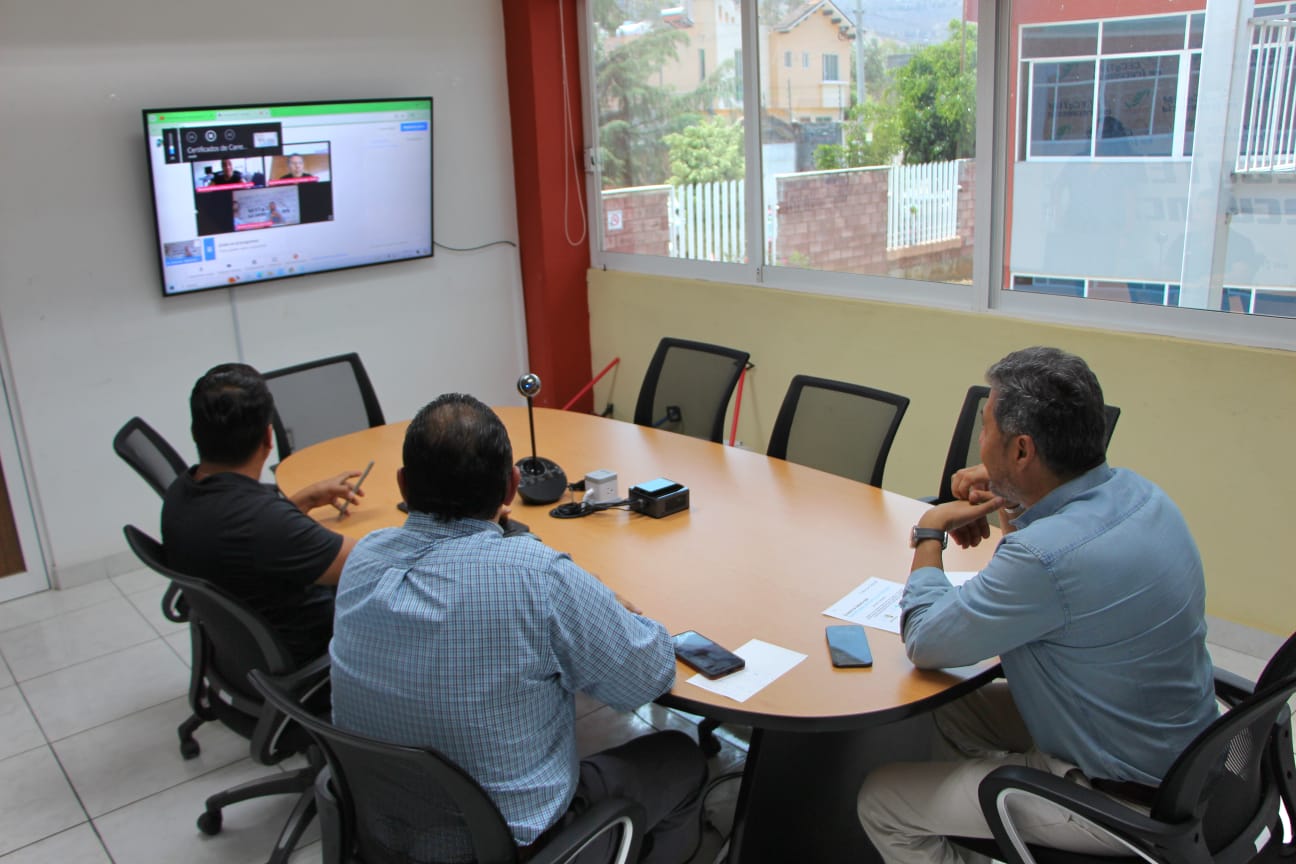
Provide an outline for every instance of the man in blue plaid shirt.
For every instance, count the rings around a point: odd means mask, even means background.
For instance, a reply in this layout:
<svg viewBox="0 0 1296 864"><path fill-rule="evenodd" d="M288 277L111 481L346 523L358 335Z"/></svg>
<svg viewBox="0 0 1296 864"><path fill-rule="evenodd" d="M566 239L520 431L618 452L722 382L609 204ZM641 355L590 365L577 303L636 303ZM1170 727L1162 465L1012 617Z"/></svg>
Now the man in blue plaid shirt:
<svg viewBox="0 0 1296 864"><path fill-rule="evenodd" d="M521 847L532 845L602 798L625 797L643 803L649 828L641 861L678 863L691 857L699 836L700 791L706 775L705 759L693 741L680 732L655 733L577 762L574 695L579 690L619 710L630 710L657 697L673 685L675 664L670 636L661 624L633 612L591 574L528 533L506 532L508 508L520 482L506 429L492 410L471 396L447 394L422 409L408 427L398 481L410 513L405 525L368 534L352 551L339 583L332 653L333 720L341 728L398 744L436 748L474 777L496 803ZM444 848L444 832L434 832L429 826L413 826L400 844L444 857L466 849Z"/></svg>

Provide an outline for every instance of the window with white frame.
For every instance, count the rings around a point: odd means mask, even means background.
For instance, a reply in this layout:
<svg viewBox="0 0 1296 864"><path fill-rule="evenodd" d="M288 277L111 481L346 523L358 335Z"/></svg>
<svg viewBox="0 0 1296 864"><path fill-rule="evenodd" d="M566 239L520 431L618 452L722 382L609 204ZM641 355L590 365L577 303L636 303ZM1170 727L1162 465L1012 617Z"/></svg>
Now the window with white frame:
<svg viewBox="0 0 1296 864"><path fill-rule="evenodd" d="M840 80L838 62L838 55L834 53L825 53L822 58L823 64L823 75L822 80L826 82L835 82Z"/></svg>
<svg viewBox="0 0 1296 864"><path fill-rule="evenodd" d="M1296 268L1284 252L1296 227L1296 184L1274 168L1296 151L1296 132L1289 111L1296 103L1296 44L1288 44L1292 3L1259 5L1252 20L1237 27L1235 7L1221 3L1221 14L1190 10L1174 15L1130 14L1183 5L1163 0L1109 0L1086 7L1089 14L1106 6L1109 17L1067 22L1065 9L1020 0L1032 12L1015 16L1019 67L1016 158L1008 163L1011 193L1005 206L1007 279L1002 291L1281 317L1296 317ZM1237 167L1217 159L1236 147Z"/></svg>
<svg viewBox="0 0 1296 864"><path fill-rule="evenodd" d="M1031 25L1020 27L1023 114L1028 118L1024 151L1026 158L1178 157L1192 153L1188 135L1175 136L1175 129L1191 129L1195 121L1195 98L1188 98L1191 82L1185 79L1185 98L1180 99L1181 74L1199 67L1201 25L1204 17L1200 14L1128 18L1098 21Z"/></svg>
<svg viewBox="0 0 1296 864"><path fill-rule="evenodd" d="M822 86L852 80L857 54L831 29L811 48L797 0L741 0L740 15L714 33L676 16L674 0L637 0L636 4L590 3L592 107L598 139L594 159L600 180L599 250L614 266L705 277L713 265L756 263L758 268L715 270L716 278L917 302L968 302L972 308L1138 328L1194 309L1296 318L1296 262L1288 253L1296 226L1296 165L1285 170L1279 158L1296 152L1296 121L1279 110L1296 102L1296 49L1261 28L1296 16L1296 2L1261 4L1240 28L1235 0L1093 0L1077 13L1050 0L1006 0L981 13L1009 19L1001 30L957 18L935 29L915 12L890 34L870 34L867 102L858 107L854 88ZM995 95L1007 122L995 125L975 83L999 62L1015 72ZM806 71L815 52L822 57L821 77L773 75L771 67L792 68L797 52ZM920 123L903 126L899 101L906 93L918 100ZM1200 335L1214 326L1167 323L1149 329ZM1271 159L1266 168L1236 169L1233 155ZM758 105L744 104L746 76L757 76ZM1296 346L1296 330L1267 329L1288 341L1255 343ZM1001 246L974 257L978 242L1002 236ZM994 218L996 231L974 231L983 216ZM705 46L717 49L700 83ZM992 179L1003 201L985 204Z"/></svg>

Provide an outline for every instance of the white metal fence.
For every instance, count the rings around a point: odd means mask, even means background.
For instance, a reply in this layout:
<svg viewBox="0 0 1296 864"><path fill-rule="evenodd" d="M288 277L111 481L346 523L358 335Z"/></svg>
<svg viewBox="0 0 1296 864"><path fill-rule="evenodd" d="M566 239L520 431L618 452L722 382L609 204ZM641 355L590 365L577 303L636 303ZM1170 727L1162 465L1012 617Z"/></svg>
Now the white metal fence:
<svg viewBox="0 0 1296 864"><path fill-rule="evenodd" d="M670 256L708 261L741 262L745 260L745 233L744 180L674 186L670 192Z"/></svg>
<svg viewBox="0 0 1296 864"><path fill-rule="evenodd" d="M1247 98L1239 143L1236 171L1240 173L1278 172L1296 170L1296 19L1276 18L1253 20L1251 57Z"/></svg>
<svg viewBox="0 0 1296 864"><path fill-rule="evenodd" d="M887 250L958 238L958 223L959 161L949 161L914 165L894 165L889 170L888 187Z"/></svg>

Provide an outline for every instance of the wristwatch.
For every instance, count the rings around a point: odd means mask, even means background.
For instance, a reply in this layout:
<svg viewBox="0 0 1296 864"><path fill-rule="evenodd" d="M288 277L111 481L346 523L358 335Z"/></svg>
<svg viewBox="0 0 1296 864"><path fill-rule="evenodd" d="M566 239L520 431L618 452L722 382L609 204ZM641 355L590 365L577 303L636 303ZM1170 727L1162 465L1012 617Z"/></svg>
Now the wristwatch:
<svg viewBox="0 0 1296 864"><path fill-rule="evenodd" d="M910 547L916 549L919 543L926 540L939 540L942 550L947 548L948 540L948 536L946 532L938 529L915 526L911 529Z"/></svg>

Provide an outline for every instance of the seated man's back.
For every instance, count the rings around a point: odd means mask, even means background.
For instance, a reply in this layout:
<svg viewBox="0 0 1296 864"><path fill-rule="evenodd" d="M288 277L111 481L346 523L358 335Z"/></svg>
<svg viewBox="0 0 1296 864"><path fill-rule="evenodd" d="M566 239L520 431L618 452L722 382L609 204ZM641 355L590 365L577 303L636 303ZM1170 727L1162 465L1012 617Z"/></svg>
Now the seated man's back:
<svg viewBox="0 0 1296 864"><path fill-rule="evenodd" d="M181 474L165 495L162 516L162 534L169 566L184 574L208 580L242 600L266 617L300 663L322 654L327 648L332 629L333 590L317 583L341 550L343 537L328 530L290 502L251 478L225 471L195 482L193 470Z"/></svg>
<svg viewBox="0 0 1296 864"><path fill-rule="evenodd" d="M507 434L496 414L473 398L449 393L422 409L409 426L398 483L411 512L404 526L368 534L348 560L339 585L332 655L333 720L339 728L396 744L437 749L476 779L501 812L518 844L531 845L599 800L618 796L638 801L647 813L646 862L685 860L696 842L705 760L693 742L679 732L656 733L578 762L574 694L582 691L620 710L630 710L659 696L674 683L675 664L670 637L661 624L631 611L596 578L528 533L506 537L504 525L519 480ZM447 816L434 806L395 802L368 829L399 848L440 861L470 854L462 831L444 830Z"/></svg>
<svg viewBox="0 0 1296 864"><path fill-rule="evenodd" d="M327 529L306 514L311 508L345 500L355 503L357 493L345 482L359 472L347 472L314 484L288 498L258 482L272 446L273 400L262 375L246 364L223 364L208 371L195 385L190 397L191 429L201 462L180 475L166 493L162 513L162 536L169 566L181 573L209 581L242 600L267 619L300 665L325 653L332 630L333 588L354 541Z"/></svg>

